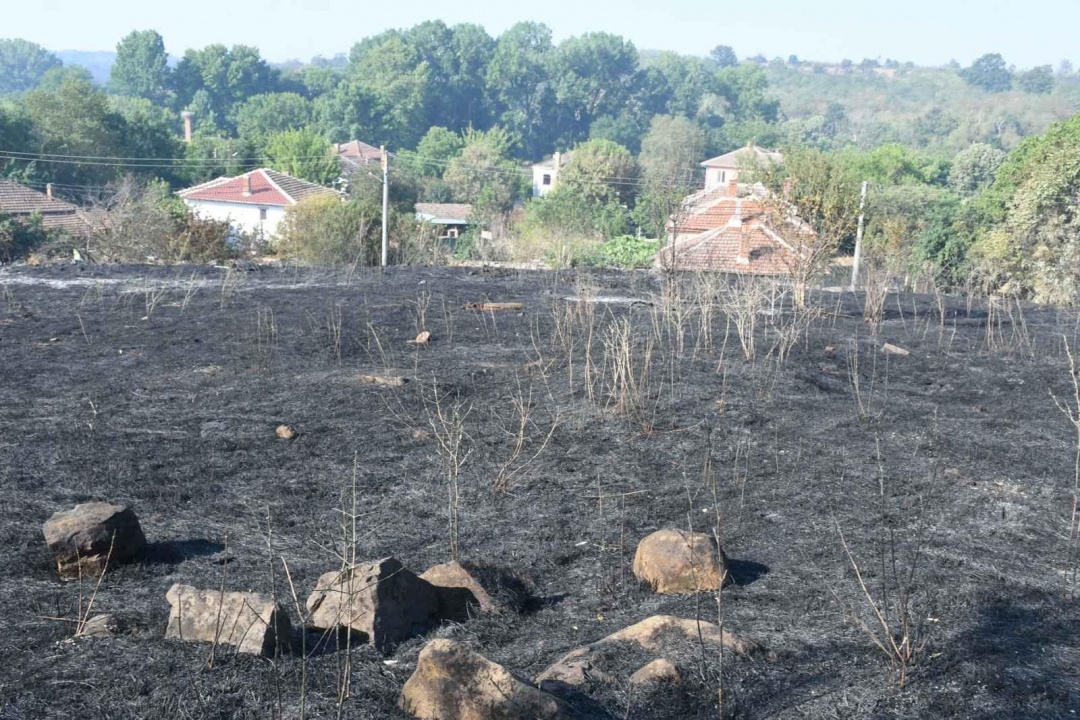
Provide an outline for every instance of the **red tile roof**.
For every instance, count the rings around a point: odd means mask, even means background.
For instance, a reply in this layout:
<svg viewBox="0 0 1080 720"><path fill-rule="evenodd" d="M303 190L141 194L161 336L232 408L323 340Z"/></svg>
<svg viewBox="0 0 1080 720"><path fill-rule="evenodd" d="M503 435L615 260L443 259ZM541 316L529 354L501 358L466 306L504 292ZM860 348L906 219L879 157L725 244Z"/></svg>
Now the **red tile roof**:
<svg viewBox="0 0 1080 720"><path fill-rule="evenodd" d="M335 149L342 164L348 172L356 169L361 166L381 162L381 149L358 140L349 142L335 145Z"/></svg>
<svg viewBox="0 0 1080 720"><path fill-rule="evenodd" d="M759 196L739 198L729 195L727 187L701 192L687 198L688 211L679 221L677 228L678 236L674 244L674 260L676 269L763 275L789 275L797 260L797 251L779 234L771 228L764 204ZM672 259L672 248L669 244L657 257L657 264L668 267ZM792 227L793 232L807 232L803 227Z"/></svg>
<svg viewBox="0 0 1080 720"><path fill-rule="evenodd" d="M43 228L47 230L62 230L72 234L84 235L102 227L107 223L103 213L89 213L70 203L63 201L9 180L0 180L0 213L5 213L21 220L28 219L35 214L40 215Z"/></svg>
<svg viewBox="0 0 1080 720"><path fill-rule="evenodd" d="M759 223L745 224L741 227L724 227L677 240L674 247L675 268L679 270L779 276L788 275L795 263L796 255L780 238ZM671 246L667 246L658 257L658 264L664 267L670 266L672 254Z"/></svg>
<svg viewBox="0 0 1080 720"><path fill-rule="evenodd" d="M190 200L283 207L294 205L306 198L322 196L341 196L337 191L269 169L263 168L232 178L223 177L180 191L177 195L186 200Z"/></svg>

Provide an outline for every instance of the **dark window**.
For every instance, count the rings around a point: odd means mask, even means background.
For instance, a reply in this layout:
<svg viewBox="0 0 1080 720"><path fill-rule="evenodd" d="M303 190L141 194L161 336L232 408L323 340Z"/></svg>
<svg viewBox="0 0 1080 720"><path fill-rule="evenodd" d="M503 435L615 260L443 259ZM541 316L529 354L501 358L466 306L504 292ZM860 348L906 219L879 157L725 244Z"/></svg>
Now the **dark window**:
<svg viewBox="0 0 1080 720"><path fill-rule="evenodd" d="M551 176L550 174L547 174L543 175L542 185L545 186L550 186L551 184Z"/></svg>
<svg viewBox="0 0 1080 720"><path fill-rule="evenodd" d="M265 208L260 208L259 211L260 221L265 221L267 218L267 209Z"/></svg>

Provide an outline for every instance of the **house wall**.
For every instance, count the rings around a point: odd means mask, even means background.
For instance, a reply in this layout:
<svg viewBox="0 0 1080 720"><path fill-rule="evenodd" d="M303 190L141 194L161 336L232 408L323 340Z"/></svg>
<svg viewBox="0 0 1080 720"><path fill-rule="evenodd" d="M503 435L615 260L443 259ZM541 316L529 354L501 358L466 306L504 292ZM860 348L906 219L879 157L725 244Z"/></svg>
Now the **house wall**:
<svg viewBox="0 0 1080 720"><path fill-rule="evenodd" d="M192 209L195 214L206 219L228 222L238 229L248 233L259 234L268 239L275 237L279 224L284 220L285 209L278 206L266 206L184 199L185 204ZM266 220L261 219L260 209L266 209Z"/></svg>
<svg viewBox="0 0 1080 720"><path fill-rule="evenodd" d="M553 190L557 181L557 172L553 169L533 166L533 196L543 196ZM550 178L549 184L545 185L543 181L546 175Z"/></svg>
<svg viewBox="0 0 1080 720"><path fill-rule="evenodd" d="M720 187L726 186L730 181L737 181L739 174L737 168L715 168L711 167L706 169L706 173L705 190L711 190Z"/></svg>

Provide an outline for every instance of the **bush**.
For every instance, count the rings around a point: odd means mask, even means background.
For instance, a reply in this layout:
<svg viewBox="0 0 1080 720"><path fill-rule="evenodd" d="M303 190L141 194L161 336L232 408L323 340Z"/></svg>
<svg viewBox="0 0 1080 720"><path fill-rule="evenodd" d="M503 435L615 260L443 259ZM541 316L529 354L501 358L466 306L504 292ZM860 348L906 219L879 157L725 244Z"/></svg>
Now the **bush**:
<svg viewBox="0 0 1080 720"><path fill-rule="evenodd" d="M334 197L315 197L288 208L284 221L279 228L276 249L280 255L319 265L353 264L374 265L379 263L381 255L381 209L366 200L355 200L344 202Z"/></svg>
<svg viewBox="0 0 1080 720"><path fill-rule="evenodd" d="M239 257L241 253L241 243L234 240L234 234L228 222L201 218L192 214L187 214L170 237L168 261L173 262L191 262L198 263L221 262Z"/></svg>
<svg viewBox="0 0 1080 720"><path fill-rule="evenodd" d="M23 222L5 213L0 213L0 262L4 263L23 258L46 240L46 233L41 225L41 217L35 215L27 222Z"/></svg>
<svg viewBox="0 0 1080 720"><path fill-rule="evenodd" d="M622 235L613 238L599 247L599 252L604 261L604 264L624 269L645 268L650 267L656 254L660 251L661 241L635 237L631 235Z"/></svg>

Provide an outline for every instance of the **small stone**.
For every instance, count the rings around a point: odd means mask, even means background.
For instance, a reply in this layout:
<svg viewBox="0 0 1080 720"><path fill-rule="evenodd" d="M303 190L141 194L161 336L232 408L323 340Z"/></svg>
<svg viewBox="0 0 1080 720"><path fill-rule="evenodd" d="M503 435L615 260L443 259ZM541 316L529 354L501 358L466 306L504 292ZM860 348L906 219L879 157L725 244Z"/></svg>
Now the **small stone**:
<svg viewBox="0 0 1080 720"><path fill-rule="evenodd" d="M112 614L100 614L89 619L77 629L76 637L103 638L116 637L123 634L127 631L127 625L123 620Z"/></svg>
<svg viewBox="0 0 1080 720"><path fill-rule="evenodd" d="M638 685L654 683L660 683L681 684L682 680L681 674L676 666L670 661L664 658L659 658L647 664L636 671L630 676L630 683Z"/></svg>
<svg viewBox="0 0 1080 720"><path fill-rule="evenodd" d="M910 351L899 346L889 343L885 343L882 348L884 352L899 356L906 356L910 355Z"/></svg>
<svg viewBox="0 0 1080 720"><path fill-rule="evenodd" d="M419 654L416 670L404 686L399 702L400 709L422 720L486 720L492 718L503 720L569 720L572 716L570 709L554 696L535 687L514 675L505 668L452 640L439 639L429 642Z"/></svg>
<svg viewBox="0 0 1080 720"><path fill-rule="evenodd" d="M238 652L273 657L289 651L292 644L292 627L286 609L265 596L243 592L223 592L211 589L198 589L188 585L174 584L165 595L171 606L165 637L191 642L208 642L235 646Z"/></svg>
<svg viewBox="0 0 1080 720"><path fill-rule="evenodd" d="M276 427L276 436L281 439L290 440L294 438L296 434L290 426L283 424Z"/></svg>
<svg viewBox="0 0 1080 720"><path fill-rule="evenodd" d="M430 341L431 333L425 330L419 333L413 341L410 340L411 344L415 344L419 345L426 344Z"/></svg>
<svg viewBox="0 0 1080 720"><path fill-rule="evenodd" d="M55 512L43 526L45 540L55 559L60 576L66 580L99 575L109 567L141 558L146 551L146 540L137 518L129 507L100 502L79 504L71 510Z"/></svg>
<svg viewBox="0 0 1080 720"><path fill-rule="evenodd" d="M667 529L655 532L643 539L638 546L633 563L633 573L639 580L648 584L659 594L691 593L706 590L716 590L731 582L726 565L726 559L711 536L701 533L690 533L680 530Z"/></svg>
<svg viewBox="0 0 1080 720"><path fill-rule="evenodd" d="M356 634L355 642L370 644L386 653L400 642L427 630L437 618L437 595L434 587L408 570L396 559L389 557L372 563L327 573L320 577L307 602L311 625L322 630L352 629Z"/></svg>

